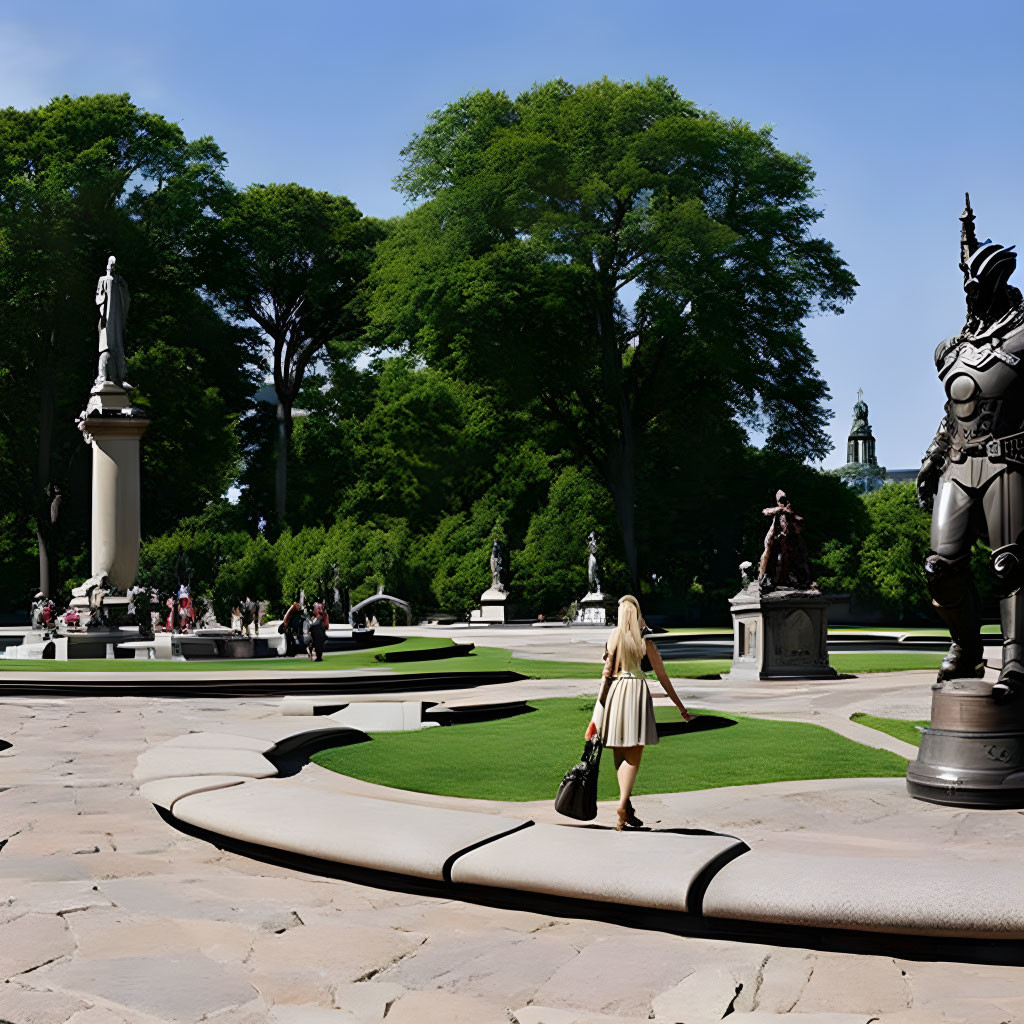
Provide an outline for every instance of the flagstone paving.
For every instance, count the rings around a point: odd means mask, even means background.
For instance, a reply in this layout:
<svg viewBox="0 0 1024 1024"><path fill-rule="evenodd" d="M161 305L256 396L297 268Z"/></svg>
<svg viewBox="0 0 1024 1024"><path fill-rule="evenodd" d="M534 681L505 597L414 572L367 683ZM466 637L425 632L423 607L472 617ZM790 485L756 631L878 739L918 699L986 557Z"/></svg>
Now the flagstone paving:
<svg viewBox="0 0 1024 1024"><path fill-rule="evenodd" d="M881 1021L885 1024L1024 1022L1024 968L998 963L932 962L926 949L917 960L910 945L898 956L699 938L511 907L489 906L306 874L236 855L175 830L139 795L130 777L140 753L190 731L218 732L231 723L278 716L279 700L87 698L0 700L0 790L0 1020L16 1024L144 1024L207 1021L223 1024L308 1024L381 1021L547 1024L641 1022L765 1021L788 1017L796 1024ZM637 810L659 827L704 827L794 849L827 846L831 837L859 836L866 857L934 839L936 856L976 860L981 871L991 851L1020 849L1024 816L1013 812L966 812L908 801L896 780L845 780L837 788L801 783L642 798ZM928 673L905 673L822 684L732 686L727 683L680 681L685 700L727 710L807 720L839 729L853 710L927 717ZM593 682L548 680L482 688L517 698L593 691ZM313 767L298 775L347 789L366 786ZM860 742L887 744L891 738L849 722ZM515 805L538 821L556 821L551 809ZM394 797L455 807L459 801L392 793Z"/></svg>

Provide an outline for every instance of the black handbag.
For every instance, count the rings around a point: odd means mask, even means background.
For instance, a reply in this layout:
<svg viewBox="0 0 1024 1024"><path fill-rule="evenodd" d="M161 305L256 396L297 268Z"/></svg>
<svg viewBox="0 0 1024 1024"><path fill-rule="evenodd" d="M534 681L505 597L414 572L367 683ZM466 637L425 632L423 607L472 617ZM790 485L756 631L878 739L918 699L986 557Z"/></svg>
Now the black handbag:
<svg viewBox="0 0 1024 1024"><path fill-rule="evenodd" d="M572 767L565 775L559 787L554 803L556 811L564 815L580 820L589 821L597 816L597 787L602 744L600 738L596 736L586 741L581 761Z"/></svg>

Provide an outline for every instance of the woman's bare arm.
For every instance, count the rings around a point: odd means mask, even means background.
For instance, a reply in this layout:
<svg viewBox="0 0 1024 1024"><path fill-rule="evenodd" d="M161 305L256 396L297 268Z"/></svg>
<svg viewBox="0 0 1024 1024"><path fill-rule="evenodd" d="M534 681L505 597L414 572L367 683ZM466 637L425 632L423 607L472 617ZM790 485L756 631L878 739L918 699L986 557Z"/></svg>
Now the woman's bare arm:
<svg viewBox="0 0 1024 1024"><path fill-rule="evenodd" d="M646 642L646 652L650 660L653 670L666 693L679 710L685 721L690 721L690 716L676 692L674 687L669 678L659 651L655 643L648 638Z"/></svg>
<svg viewBox="0 0 1024 1024"><path fill-rule="evenodd" d="M591 722L586 732L586 739L590 739L595 733L600 731L603 724L604 707L614 670L615 653L606 649L604 657L605 662L601 677L601 682Z"/></svg>

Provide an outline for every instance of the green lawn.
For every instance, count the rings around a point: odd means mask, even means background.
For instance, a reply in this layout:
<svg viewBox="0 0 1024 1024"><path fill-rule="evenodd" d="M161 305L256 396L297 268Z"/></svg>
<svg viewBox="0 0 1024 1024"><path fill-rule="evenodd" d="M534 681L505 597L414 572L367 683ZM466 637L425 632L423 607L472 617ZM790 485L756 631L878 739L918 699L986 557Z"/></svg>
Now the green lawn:
<svg viewBox="0 0 1024 1024"><path fill-rule="evenodd" d="M12 659L0 659L0 672L6 671L135 672L198 671L255 669L277 671L295 671L372 668L383 670L385 665L375 660L375 655L383 651L409 651L451 646L453 642L447 638L413 637L390 644L353 651L324 655L323 663L315 663L304 655L287 658L279 658L202 660L181 662L125 659L77 659L69 661L51 661ZM447 659L439 662L424 662L425 665L447 664Z"/></svg>
<svg viewBox="0 0 1024 1024"><path fill-rule="evenodd" d="M925 627L887 626L830 626L828 631L830 635L837 633L852 632L889 632L899 634L948 636L943 626L936 624L935 626ZM1000 634L1001 627L997 624L986 624L981 627L981 632L988 635Z"/></svg>
<svg viewBox="0 0 1024 1024"><path fill-rule="evenodd" d="M898 739L920 747L921 735L917 727L927 728L930 723L926 720L915 721L873 716L863 713L855 713L850 716L851 720L859 724L875 729Z"/></svg>
<svg viewBox="0 0 1024 1024"><path fill-rule="evenodd" d="M855 674L915 670L938 669L944 655L942 652L900 651L896 652L842 652L830 654L830 663L838 672Z"/></svg>
<svg viewBox="0 0 1024 1024"><path fill-rule="evenodd" d="M710 626L706 627L692 626L690 627L667 627L666 632L670 634L694 634L699 635L717 633L728 635L732 635L733 631L732 626Z"/></svg>
<svg viewBox="0 0 1024 1024"><path fill-rule="evenodd" d="M317 764L370 782L413 791L475 798L521 801L553 798L564 773L581 755L583 736L594 706L591 698L558 698L531 702L533 711L508 719L434 728L413 732L379 734L369 741L323 751L312 757ZM703 710L693 725L685 726L674 708L656 708L656 719L673 730L644 754L635 792L639 794L685 791L788 780L857 777L898 777L906 773L907 761L893 754L863 746L816 725L761 720ZM608 800L617 796L612 757L606 751L601 770L599 797ZM718 722L729 723L725 727L701 728Z"/></svg>
<svg viewBox="0 0 1024 1024"><path fill-rule="evenodd" d="M342 670L366 668L397 673L451 673L485 671L513 671L530 678L545 679L564 678L599 679L602 669L601 661L576 662L519 658L502 648L482 646L465 656L417 662L380 663L374 658L378 652L435 649L453 644L450 639L414 637L392 645L350 652L325 655L323 663L314 663L304 656L274 659L248 659L188 662L85 659L70 661L10 660L0 659L0 671L117 672L158 672L257 669L275 671ZM861 673L938 668L942 653L908 652L837 653L831 656L831 663L840 673ZM689 678L728 673L730 666L729 658L666 661L670 676L677 678Z"/></svg>

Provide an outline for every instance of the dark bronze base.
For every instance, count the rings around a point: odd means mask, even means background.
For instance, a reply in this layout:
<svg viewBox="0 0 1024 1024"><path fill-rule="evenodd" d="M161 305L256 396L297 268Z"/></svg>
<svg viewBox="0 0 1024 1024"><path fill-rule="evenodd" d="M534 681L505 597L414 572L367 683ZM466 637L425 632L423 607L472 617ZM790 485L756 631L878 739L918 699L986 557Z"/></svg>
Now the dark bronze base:
<svg viewBox="0 0 1024 1024"><path fill-rule="evenodd" d="M977 808L1024 808L1024 695L998 704L991 695L992 683L977 679L955 679L938 683L933 689L931 724L924 732L918 757L907 768L907 786L909 794L918 799L947 805Z"/></svg>

